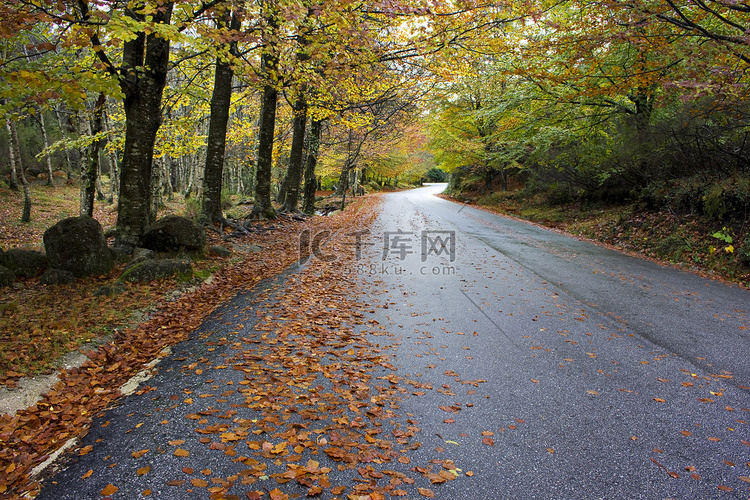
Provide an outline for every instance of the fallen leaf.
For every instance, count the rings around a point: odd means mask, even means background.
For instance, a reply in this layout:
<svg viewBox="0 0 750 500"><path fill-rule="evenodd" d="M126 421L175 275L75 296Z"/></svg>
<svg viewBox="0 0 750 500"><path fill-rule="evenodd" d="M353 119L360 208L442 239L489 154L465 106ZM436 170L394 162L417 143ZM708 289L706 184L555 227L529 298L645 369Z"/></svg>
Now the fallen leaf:
<svg viewBox="0 0 750 500"><path fill-rule="evenodd" d="M490 446L494 446L494 441L493 439L489 437L486 437L482 439L483 444Z"/></svg>
<svg viewBox="0 0 750 500"><path fill-rule="evenodd" d="M81 478L82 479L86 479L92 475L93 474L93 470L91 469L85 473Z"/></svg>
<svg viewBox="0 0 750 500"><path fill-rule="evenodd" d="M119 488L115 486L110 483L99 493L103 496L108 496L112 495L117 492Z"/></svg>
<svg viewBox="0 0 750 500"><path fill-rule="evenodd" d="M434 492L432 490L425 488L418 488L418 492L423 496L429 498L434 498L435 496Z"/></svg>
<svg viewBox="0 0 750 500"><path fill-rule="evenodd" d="M202 488L208 486L208 482L202 479L198 478L192 478L190 482L193 486Z"/></svg>
<svg viewBox="0 0 750 500"><path fill-rule="evenodd" d="M178 448L174 451L174 455L180 457L187 457L190 455L189 451L188 451L184 449Z"/></svg>
<svg viewBox="0 0 750 500"><path fill-rule="evenodd" d="M151 467L149 466L145 466L140 468L136 471L138 476L141 476L147 474L151 469Z"/></svg>
<svg viewBox="0 0 750 500"><path fill-rule="evenodd" d="M143 450L142 450L134 452L131 453L132 458L139 458L146 454L149 450L150 449L145 449Z"/></svg>
<svg viewBox="0 0 750 500"><path fill-rule="evenodd" d="M285 494L280 490L277 488L269 492L270 498L272 500L288 500L289 496Z"/></svg>

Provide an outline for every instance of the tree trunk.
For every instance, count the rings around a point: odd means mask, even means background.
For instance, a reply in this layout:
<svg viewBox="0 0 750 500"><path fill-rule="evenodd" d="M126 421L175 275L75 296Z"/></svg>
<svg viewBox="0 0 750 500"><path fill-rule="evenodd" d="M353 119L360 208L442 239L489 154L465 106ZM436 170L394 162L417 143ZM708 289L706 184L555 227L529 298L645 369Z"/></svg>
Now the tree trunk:
<svg viewBox="0 0 750 500"><path fill-rule="evenodd" d="M24 169L21 160L19 142L15 122L9 119L5 121L9 132L9 145L11 165L15 165L23 188L24 200L21 219L21 222L26 223L31 222L31 201L29 184L25 176Z"/></svg>
<svg viewBox="0 0 750 500"><path fill-rule="evenodd" d="M251 218L275 218L275 212L271 200L272 167L273 159L273 149L277 103L278 99L278 90L272 83L275 78L278 57L275 53L275 48L271 42L271 47L261 56L261 68L268 82L263 89L259 121L258 145L255 190L255 203L251 214ZM277 29L276 21L272 19L268 22L274 36Z"/></svg>
<svg viewBox="0 0 750 500"><path fill-rule="evenodd" d="M69 178L72 170L72 163L69 151L67 147L64 147L64 151L67 169L66 172L68 178ZM55 115L58 125L61 137L62 139L64 136L64 128L62 119L61 119L59 110L56 107L55 111Z"/></svg>
<svg viewBox="0 0 750 500"><path fill-rule="evenodd" d="M120 177L116 245L128 249L139 245L142 237L153 222L151 208L151 183L154 147L157 132L161 122L161 104L168 71L169 53L169 40L154 33L149 34L139 33L135 38L124 43L123 56L123 76L122 85L125 91L124 107L126 119L125 142ZM153 17L156 22L169 24L173 3L166 3ZM130 14L137 19L138 14Z"/></svg>
<svg viewBox="0 0 750 500"><path fill-rule="evenodd" d="M227 125L229 117L232 92L232 81L234 72L227 57L217 56L213 91L210 106L211 111L207 141L205 168L203 183L201 212L208 222L212 223L223 219L221 198L226 142ZM240 30L240 23L235 13L232 13L230 24L230 30L236 31ZM236 51L236 41L227 47L231 55ZM227 24L226 19L219 24L223 26Z"/></svg>
<svg viewBox="0 0 750 500"><path fill-rule="evenodd" d="M306 127L307 113L307 104L304 95L300 95L294 105L293 131L293 135L290 153L290 157L286 180L286 193L284 205L282 211L287 213L298 212L299 196L302 174L304 151L304 139Z"/></svg>
<svg viewBox="0 0 750 500"><path fill-rule="evenodd" d="M315 196L319 183L316 179L315 172L321 137L322 129L322 120L313 120L310 128L308 150L305 166L304 179L304 195L303 212L309 214L313 214L315 210Z"/></svg>
<svg viewBox="0 0 750 500"><path fill-rule="evenodd" d="M117 188L119 184L119 169L117 151L114 147L111 147L109 152L110 158L110 191L107 200L108 203L112 203L117 193ZM114 134L106 110L103 114L104 124L108 133L110 144L114 142L113 137Z"/></svg>
<svg viewBox="0 0 750 500"><path fill-rule="evenodd" d="M90 146L87 160L81 173L81 178L80 215L93 216L95 196L97 191L96 186L99 169L99 152L101 145L99 140L94 140ZM106 99L104 94L100 93L94 106L92 124L90 132L93 137L103 130L103 109Z"/></svg>
<svg viewBox="0 0 750 500"><path fill-rule="evenodd" d="M48 138L47 131L44 119L44 112L40 110L39 115L39 122L42 134L43 142L45 150L45 157L47 168L48 179L46 185L51 187L54 186L53 175L53 171L51 157L48 150L49 146L49 142Z"/></svg>
<svg viewBox="0 0 750 500"><path fill-rule="evenodd" d="M15 130L15 125L10 118L6 118L6 127L8 132L9 138L8 144L9 148L9 160L11 171L9 184L10 190L19 191L17 161L13 144L13 130ZM18 158L19 165L20 167L20 158Z"/></svg>

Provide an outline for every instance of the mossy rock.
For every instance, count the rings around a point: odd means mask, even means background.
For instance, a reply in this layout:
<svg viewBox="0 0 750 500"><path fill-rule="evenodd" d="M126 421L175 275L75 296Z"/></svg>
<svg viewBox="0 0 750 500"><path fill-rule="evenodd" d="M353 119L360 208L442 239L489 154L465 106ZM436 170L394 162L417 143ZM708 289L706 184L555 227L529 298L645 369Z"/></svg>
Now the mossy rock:
<svg viewBox="0 0 750 500"><path fill-rule="evenodd" d="M0 266L0 287L9 286L15 279L15 273L9 269L1 265Z"/></svg>
<svg viewBox="0 0 750 500"><path fill-rule="evenodd" d="M127 268L119 278L120 281L131 282L144 282L157 280L172 277L178 275L192 275L192 267L191 262L177 259L166 259L160 260L148 259Z"/></svg>
<svg viewBox="0 0 750 500"><path fill-rule="evenodd" d="M16 249L11 249L3 253L1 265L14 272L16 276L29 277L33 277L39 274L39 272L47 268L48 262L46 255L42 252L32 250Z"/></svg>

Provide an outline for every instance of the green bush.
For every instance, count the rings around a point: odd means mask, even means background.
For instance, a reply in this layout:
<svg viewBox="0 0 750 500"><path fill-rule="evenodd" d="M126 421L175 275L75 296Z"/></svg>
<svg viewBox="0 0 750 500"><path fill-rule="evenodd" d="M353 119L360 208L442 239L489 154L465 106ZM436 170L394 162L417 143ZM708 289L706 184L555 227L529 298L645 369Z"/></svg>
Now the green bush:
<svg viewBox="0 0 750 500"><path fill-rule="evenodd" d="M443 170L437 167L433 167L424 174L425 182L436 183L448 182L449 178L449 174Z"/></svg>

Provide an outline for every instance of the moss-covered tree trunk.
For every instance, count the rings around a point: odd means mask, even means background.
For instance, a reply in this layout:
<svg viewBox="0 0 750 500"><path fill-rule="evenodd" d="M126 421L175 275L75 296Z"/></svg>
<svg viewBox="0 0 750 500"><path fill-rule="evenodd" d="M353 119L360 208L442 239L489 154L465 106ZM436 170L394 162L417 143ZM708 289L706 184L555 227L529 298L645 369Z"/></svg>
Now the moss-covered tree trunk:
<svg viewBox="0 0 750 500"><path fill-rule="evenodd" d="M269 31L265 41L266 45L261 60L261 70L266 80L262 93L259 123L256 175L255 180L255 200L251 218L275 218L275 212L271 199L272 168L273 162L273 148L278 97L278 90L275 84L278 77L277 67L279 60L276 52L278 24L274 12L267 3L265 7Z"/></svg>
<svg viewBox="0 0 750 500"><path fill-rule="evenodd" d="M124 43L123 54L122 86L125 92L124 107L126 119L124 152L120 175L116 246L130 248L137 246L148 228L153 222L151 207L151 186L154 146L158 129L161 123L161 104L168 71L170 41L154 32L147 35L141 31L135 38ZM165 3L153 16L155 22L169 24L173 3ZM129 16L139 19L142 15L129 12Z"/></svg>
<svg viewBox="0 0 750 500"><path fill-rule="evenodd" d="M31 206L30 187L25 175L20 153L19 141L16 127L13 121L8 119L6 122L9 134L9 149L11 165L15 167L23 189L24 199L21 220L25 224L31 221Z"/></svg>
<svg viewBox="0 0 750 500"><path fill-rule="evenodd" d="M93 218L94 204L97 192L97 183L99 171L99 153L101 145L99 140L94 140L90 145L88 154L81 173L80 215L85 215ZM106 101L106 96L102 93L100 93L94 107L91 128L91 135L95 136L103 130L103 108Z"/></svg>
<svg viewBox="0 0 750 500"><path fill-rule="evenodd" d="M302 175L304 156L304 140L306 128L307 116L307 104L304 95L300 95L294 105L293 134L290 155L289 165L286 178L286 195L282 211L287 213L294 212L298 212L299 198Z"/></svg>
<svg viewBox="0 0 750 500"><path fill-rule="evenodd" d="M323 121L319 120L313 120L310 127L308 144L304 175L304 185L303 212L309 214L313 214L315 210L315 194L319 183L316 178L315 171L321 138Z"/></svg>
<svg viewBox="0 0 750 500"><path fill-rule="evenodd" d="M216 59L214 84L210 106L211 111L207 141L205 168L203 183L203 194L201 211L204 218L209 222L215 222L223 219L221 200L226 144L227 125L229 117L232 92L232 81L234 72L227 54L219 54ZM229 25L230 30L239 31L240 23L234 12L229 21L228 16L220 23L224 26ZM227 45L226 50L231 54L236 53L236 42Z"/></svg>

